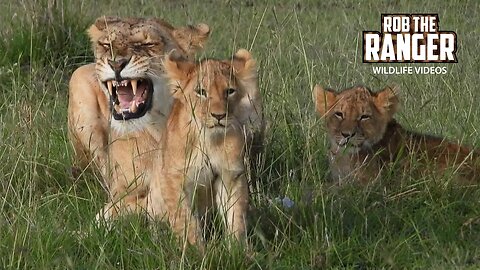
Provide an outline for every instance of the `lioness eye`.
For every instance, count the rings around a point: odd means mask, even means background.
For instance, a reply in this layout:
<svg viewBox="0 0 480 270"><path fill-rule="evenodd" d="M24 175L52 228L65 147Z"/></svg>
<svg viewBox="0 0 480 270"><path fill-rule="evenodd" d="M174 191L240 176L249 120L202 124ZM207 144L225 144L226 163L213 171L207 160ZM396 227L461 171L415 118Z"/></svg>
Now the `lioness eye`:
<svg viewBox="0 0 480 270"><path fill-rule="evenodd" d="M110 49L110 43L107 43L99 42L99 45L105 48L106 49Z"/></svg>
<svg viewBox="0 0 480 270"><path fill-rule="evenodd" d="M135 43L133 46L137 49L146 48L150 48L156 45L156 43L151 42L147 42L145 43Z"/></svg>
<svg viewBox="0 0 480 270"><path fill-rule="evenodd" d="M367 120L371 118L371 116L369 115L361 115L360 118L360 120Z"/></svg>
<svg viewBox="0 0 480 270"><path fill-rule="evenodd" d="M197 95L203 97L207 97L207 94L205 89L201 88L197 88L196 91Z"/></svg>
<svg viewBox="0 0 480 270"><path fill-rule="evenodd" d="M228 97L236 93L236 89L230 88L229 88L225 90L226 96L227 97Z"/></svg>
<svg viewBox="0 0 480 270"><path fill-rule="evenodd" d="M341 112L335 112L334 114L337 118L342 119L343 119L343 113Z"/></svg>
<svg viewBox="0 0 480 270"><path fill-rule="evenodd" d="M142 46L150 48L156 45L155 43L143 43Z"/></svg>

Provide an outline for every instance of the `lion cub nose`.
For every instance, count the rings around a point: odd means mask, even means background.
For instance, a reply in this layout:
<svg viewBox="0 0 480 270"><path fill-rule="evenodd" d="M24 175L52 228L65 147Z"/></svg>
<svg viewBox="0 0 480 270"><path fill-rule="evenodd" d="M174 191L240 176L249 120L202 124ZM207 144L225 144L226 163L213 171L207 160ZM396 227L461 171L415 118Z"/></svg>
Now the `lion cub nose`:
<svg viewBox="0 0 480 270"><path fill-rule="evenodd" d="M219 121L226 117L226 113L222 114L218 114L212 113L210 114Z"/></svg>
<svg viewBox="0 0 480 270"><path fill-rule="evenodd" d="M345 138L350 138L354 136L355 136L356 133L354 132L341 132L342 136Z"/></svg>

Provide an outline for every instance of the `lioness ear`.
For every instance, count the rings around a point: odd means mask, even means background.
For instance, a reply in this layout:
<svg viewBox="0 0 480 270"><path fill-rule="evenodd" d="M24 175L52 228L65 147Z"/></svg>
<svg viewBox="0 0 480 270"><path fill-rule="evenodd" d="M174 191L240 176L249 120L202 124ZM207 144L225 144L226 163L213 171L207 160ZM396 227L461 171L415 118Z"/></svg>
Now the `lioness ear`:
<svg viewBox="0 0 480 270"><path fill-rule="evenodd" d="M210 33L210 29L208 25L203 23L201 23L195 26L190 25L186 27L183 27L173 30L172 34L174 38L178 43L181 48L189 55L193 55L196 52L203 48L204 44L208 38Z"/></svg>
<svg viewBox="0 0 480 270"><path fill-rule="evenodd" d="M397 95L398 91L398 87L397 86L391 87L387 86L386 88L377 93L374 99L374 102L376 106L379 110L380 112L385 113L390 117L388 118L393 117L393 116L396 112L398 110L399 104L399 99Z"/></svg>
<svg viewBox="0 0 480 270"><path fill-rule="evenodd" d="M158 24L159 26L164 27L170 31L173 31L174 29L174 27L169 23L162 19L158 18L150 18L149 21L152 21Z"/></svg>
<svg viewBox="0 0 480 270"><path fill-rule="evenodd" d="M88 34L90 38L91 44L92 42L92 47L94 48L96 44L102 35L103 34L101 30L94 24L92 25L91 25L87 31Z"/></svg>
<svg viewBox="0 0 480 270"><path fill-rule="evenodd" d="M324 90L321 86L317 84L314 88L312 92L312 97L315 104L315 107L322 117L332 108L336 101L336 94L331 90Z"/></svg>
<svg viewBox="0 0 480 270"><path fill-rule="evenodd" d="M109 24L111 24L116 23L120 21L120 18L116 17L111 17L103 16L98 18L97 18L94 24L90 26L90 27L87 31L88 34L92 43L92 45L93 49L96 45L96 44L101 37L104 33L103 31L107 28Z"/></svg>
<svg viewBox="0 0 480 270"><path fill-rule="evenodd" d="M253 58L250 52L244 49L239 49L235 54L233 57L232 64L234 72L237 78L241 80L246 80L253 79L257 77L256 62Z"/></svg>
<svg viewBox="0 0 480 270"><path fill-rule="evenodd" d="M180 81L186 78L191 72L195 68L195 63L185 58L182 54L175 50L173 50L167 55L165 57L163 64L166 73L170 80L176 81Z"/></svg>
<svg viewBox="0 0 480 270"><path fill-rule="evenodd" d="M107 28L109 24L117 23L118 22L122 20L118 17L108 16L102 16L98 18L97 18L94 24L98 29L98 30L102 31L106 29Z"/></svg>

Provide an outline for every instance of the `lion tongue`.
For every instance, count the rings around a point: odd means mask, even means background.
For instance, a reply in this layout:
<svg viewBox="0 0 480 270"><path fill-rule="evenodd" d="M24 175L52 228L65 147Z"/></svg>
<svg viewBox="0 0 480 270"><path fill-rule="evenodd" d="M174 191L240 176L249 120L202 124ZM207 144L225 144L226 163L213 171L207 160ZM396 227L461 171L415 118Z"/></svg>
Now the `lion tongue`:
<svg viewBox="0 0 480 270"><path fill-rule="evenodd" d="M145 102L146 96L147 95L146 91L146 87L144 84L140 84L137 88L135 95L134 95L131 87L129 86L118 86L116 90L120 107L123 110L129 110L134 113L137 109L139 105Z"/></svg>

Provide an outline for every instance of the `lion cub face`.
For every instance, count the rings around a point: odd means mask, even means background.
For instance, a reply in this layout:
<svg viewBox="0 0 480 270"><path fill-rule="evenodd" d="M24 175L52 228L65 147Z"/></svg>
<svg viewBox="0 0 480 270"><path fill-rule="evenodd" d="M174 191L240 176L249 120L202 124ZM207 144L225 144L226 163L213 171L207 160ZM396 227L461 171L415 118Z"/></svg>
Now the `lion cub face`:
<svg viewBox="0 0 480 270"><path fill-rule="evenodd" d="M128 18L122 19L114 17L100 17L88 30L96 60L96 73L106 95L110 97L112 108L112 115L115 120L127 120L140 118L150 111L154 102L158 103L160 98L156 92L163 91L164 85L162 78L161 58L165 53L175 49L186 55L192 55L196 49L202 46L209 33L208 25L202 24L195 27L174 28L166 22L156 19Z"/></svg>
<svg viewBox="0 0 480 270"><path fill-rule="evenodd" d="M174 99L181 103L191 113L190 117L202 127L212 131L235 127L242 123L241 121L238 109L245 98L251 95L250 91L257 90L248 88L248 85L253 81L256 85L256 73L255 62L248 51L244 50L240 50L234 55L232 60L216 60L208 59L197 62L193 62L171 54L166 58L164 65L168 78L169 76Z"/></svg>
<svg viewBox="0 0 480 270"><path fill-rule="evenodd" d="M325 118L328 135L332 148L336 151L341 148L348 148L350 152L356 152L363 148L369 148L379 142L383 137L388 123L392 118L398 107L398 100L394 89L388 87L379 92L375 93L364 87L354 87L337 93L332 90L325 90L317 84L313 92L313 97L316 107L321 116Z"/></svg>

